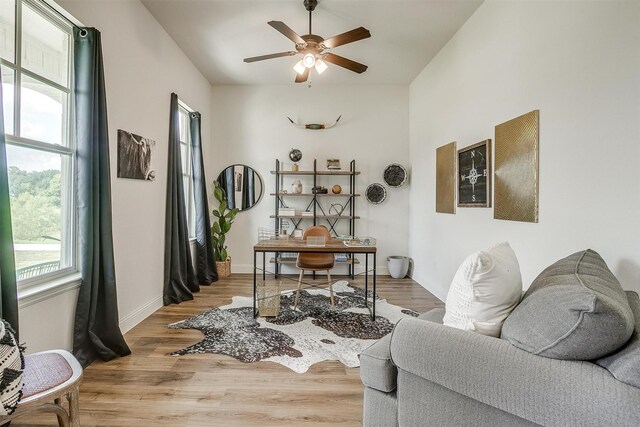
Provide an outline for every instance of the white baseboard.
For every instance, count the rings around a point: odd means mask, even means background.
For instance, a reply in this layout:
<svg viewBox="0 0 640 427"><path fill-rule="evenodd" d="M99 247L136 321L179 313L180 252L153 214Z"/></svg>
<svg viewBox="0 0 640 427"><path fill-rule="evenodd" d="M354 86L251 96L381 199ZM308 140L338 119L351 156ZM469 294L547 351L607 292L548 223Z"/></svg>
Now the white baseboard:
<svg viewBox="0 0 640 427"><path fill-rule="evenodd" d="M122 318L119 323L120 324L120 328L123 334L127 332L159 309L163 307L163 302L162 295L159 295L141 306L137 309Z"/></svg>
<svg viewBox="0 0 640 427"><path fill-rule="evenodd" d="M232 263L232 273L245 274L253 274L253 265L247 264L236 264ZM347 274L347 265L341 265L336 268L332 274ZM376 269L376 275L389 275L388 267L379 267L379 265ZM355 269L355 273L359 274L364 272L364 267L356 265ZM294 267L289 267L291 270L291 274L297 274L297 269ZM270 269L274 266L272 265L266 269Z"/></svg>

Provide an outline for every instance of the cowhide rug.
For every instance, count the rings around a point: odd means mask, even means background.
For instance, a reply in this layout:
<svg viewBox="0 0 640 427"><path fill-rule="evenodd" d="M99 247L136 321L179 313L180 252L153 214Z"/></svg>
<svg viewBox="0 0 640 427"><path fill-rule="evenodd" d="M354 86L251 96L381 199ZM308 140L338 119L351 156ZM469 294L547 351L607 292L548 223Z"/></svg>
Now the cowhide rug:
<svg viewBox="0 0 640 427"><path fill-rule="evenodd" d="M205 334L204 340L171 354L176 356L188 354L211 353L229 355L243 362L272 361L283 365L298 373L304 373L315 363L327 360L337 360L349 367L359 367L358 355L375 341L391 332L394 324L403 317L416 317L417 313L389 303L376 297L376 321L372 321L369 310L364 305L364 289L350 286L346 280L333 283L335 306L331 307L328 289L309 289L301 291L298 310L292 309L296 292L282 293L280 313L277 318L252 318L252 297L234 296L231 304L210 310L191 318L167 325L173 329L197 329Z"/></svg>

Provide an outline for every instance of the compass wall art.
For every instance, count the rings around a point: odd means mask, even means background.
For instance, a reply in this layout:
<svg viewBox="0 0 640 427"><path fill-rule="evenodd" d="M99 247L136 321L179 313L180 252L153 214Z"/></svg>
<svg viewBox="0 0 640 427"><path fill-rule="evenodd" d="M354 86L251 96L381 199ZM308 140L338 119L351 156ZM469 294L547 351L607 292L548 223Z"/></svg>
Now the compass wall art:
<svg viewBox="0 0 640 427"><path fill-rule="evenodd" d="M459 150L458 151L458 207L491 207L491 140L489 139Z"/></svg>

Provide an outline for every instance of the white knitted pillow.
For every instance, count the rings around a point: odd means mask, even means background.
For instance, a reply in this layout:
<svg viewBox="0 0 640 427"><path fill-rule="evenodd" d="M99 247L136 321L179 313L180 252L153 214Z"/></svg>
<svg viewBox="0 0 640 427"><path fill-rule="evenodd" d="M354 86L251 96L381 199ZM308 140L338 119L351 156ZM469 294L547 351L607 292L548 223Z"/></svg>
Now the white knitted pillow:
<svg viewBox="0 0 640 427"><path fill-rule="evenodd" d="M506 318L519 302L522 294L522 281L518 262L514 253L508 243L504 242L489 249L477 252L466 258L457 271L449 290L446 300L446 311L443 321L444 325L496 337L500 336L502 325Z"/></svg>
<svg viewBox="0 0 640 427"><path fill-rule="evenodd" d="M24 363L24 359L22 351L16 340L11 328L4 320L0 320L0 327L0 416L4 416L12 414L22 396Z"/></svg>

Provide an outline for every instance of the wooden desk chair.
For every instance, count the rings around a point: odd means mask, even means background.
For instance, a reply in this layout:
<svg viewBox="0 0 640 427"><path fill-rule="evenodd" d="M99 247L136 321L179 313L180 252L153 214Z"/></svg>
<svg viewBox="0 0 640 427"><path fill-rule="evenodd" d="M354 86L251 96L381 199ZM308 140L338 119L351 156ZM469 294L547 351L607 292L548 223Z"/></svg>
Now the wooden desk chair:
<svg viewBox="0 0 640 427"><path fill-rule="evenodd" d="M23 377L24 382L23 395L14 413L0 418L0 425L20 416L37 412L52 412L56 414L59 426L68 427L79 427L79 387L82 377L82 367L72 354L63 350L51 350L25 356L25 367ZM69 412L64 408L62 400L64 396L69 401Z"/></svg>
<svg viewBox="0 0 640 427"><path fill-rule="evenodd" d="M294 309L296 309L298 305L302 279L305 271L321 271L326 270L329 283L331 305L334 306L334 298L330 270L334 267L335 261L335 256L331 253L299 253L297 258L296 265L300 270L298 285L295 298ZM325 237L325 241L328 242L331 240L331 235L328 229L324 225L308 227L304 232L303 237L305 240L309 237Z"/></svg>

